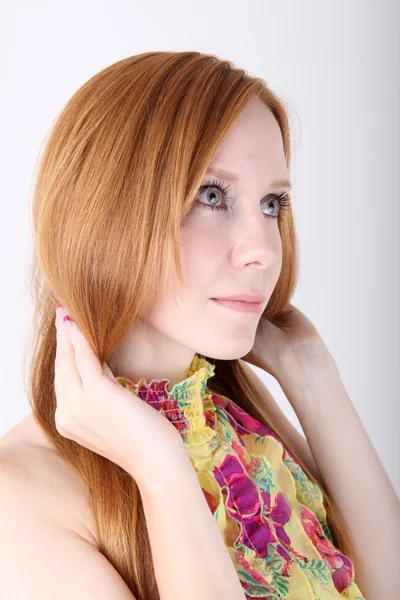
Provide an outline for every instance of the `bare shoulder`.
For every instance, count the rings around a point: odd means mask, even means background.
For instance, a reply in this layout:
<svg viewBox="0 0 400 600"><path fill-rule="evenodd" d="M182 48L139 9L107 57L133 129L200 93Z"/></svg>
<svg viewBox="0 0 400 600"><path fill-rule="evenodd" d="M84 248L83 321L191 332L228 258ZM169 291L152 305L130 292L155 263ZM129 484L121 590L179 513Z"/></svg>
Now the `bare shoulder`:
<svg viewBox="0 0 400 600"><path fill-rule="evenodd" d="M0 439L0 511L1 517L0 560L2 567L2 576L0 580L0 597L18 600L29 598L33 600L68 600L72 598L106 600L136 600L134 596L114 566L100 550L93 533L93 525L90 519L86 495L78 477L70 466L58 455L30 414Z"/></svg>
<svg viewBox="0 0 400 600"><path fill-rule="evenodd" d="M94 523L90 513L86 492L78 476L49 442L34 419L32 413L30 413L0 439L0 478L4 485L12 485L12 489L18 499L24 497L24 503L28 501L31 508L38 516L42 516L49 528L59 528L70 531L80 536L93 545L97 546Z"/></svg>

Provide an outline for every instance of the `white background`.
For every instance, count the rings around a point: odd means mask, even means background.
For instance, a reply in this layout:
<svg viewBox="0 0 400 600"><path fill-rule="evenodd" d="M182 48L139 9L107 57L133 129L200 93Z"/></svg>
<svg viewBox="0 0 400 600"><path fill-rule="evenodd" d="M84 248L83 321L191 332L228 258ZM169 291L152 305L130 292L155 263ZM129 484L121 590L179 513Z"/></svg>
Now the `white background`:
<svg viewBox="0 0 400 600"><path fill-rule="evenodd" d="M58 113L76 90L93 75L110 64L132 54L157 50L195 50L215 54L266 80L290 106L295 126L294 141L299 140L293 160L293 199L301 252L301 278L293 303L313 321L335 359L348 392L398 493L400 492L399 445L399 145L400 3L395 0L307 1L211 1L193 2L152 0L145 2L114 0L51 2L26 0L2 3L0 124L1 178L0 257L1 265L1 359L0 436L11 428L30 411L23 387L23 356L32 307L27 286L27 271L30 254L30 209L33 172L39 149ZM256 368L291 421L301 431L299 420L275 379Z"/></svg>

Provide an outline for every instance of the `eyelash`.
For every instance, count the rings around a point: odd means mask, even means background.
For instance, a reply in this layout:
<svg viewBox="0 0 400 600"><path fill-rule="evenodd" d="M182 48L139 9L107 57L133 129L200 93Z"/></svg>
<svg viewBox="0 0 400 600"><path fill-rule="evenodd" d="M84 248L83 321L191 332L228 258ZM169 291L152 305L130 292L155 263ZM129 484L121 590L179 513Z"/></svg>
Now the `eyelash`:
<svg viewBox="0 0 400 600"><path fill-rule="evenodd" d="M223 187L223 182L218 179L214 179L213 183L205 184L198 189L199 193L213 187L217 188L221 193L223 198L224 204L229 198L228 194L231 192L231 187L229 184ZM289 198L287 198L287 192L283 192L282 194L278 195L272 195L271 198L277 201L279 206L279 210L277 215L275 216L264 213L265 216L276 220L283 215L281 214L291 205ZM206 208L210 208L213 210L227 210L227 207L216 206L210 205L205 204L199 201L195 202Z"/></svg>

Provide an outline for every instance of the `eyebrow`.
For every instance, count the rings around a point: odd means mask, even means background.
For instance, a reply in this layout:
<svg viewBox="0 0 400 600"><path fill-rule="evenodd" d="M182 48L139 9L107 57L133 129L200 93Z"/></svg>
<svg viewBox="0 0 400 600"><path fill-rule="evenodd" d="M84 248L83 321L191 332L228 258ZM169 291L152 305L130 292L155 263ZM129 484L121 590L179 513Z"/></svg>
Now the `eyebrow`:
<svg viewBox="0 0 400 600"><path fill-rule="evenodd" d="M212 168L208 168L206 174L212 174L223 179L236 182L239 180L239 176L232 172L227 171L220 169ZM292 185L290 181L286 179L279 179L274 181L270 184L270 188L275 189L286 188L291 189Z"/></svg>

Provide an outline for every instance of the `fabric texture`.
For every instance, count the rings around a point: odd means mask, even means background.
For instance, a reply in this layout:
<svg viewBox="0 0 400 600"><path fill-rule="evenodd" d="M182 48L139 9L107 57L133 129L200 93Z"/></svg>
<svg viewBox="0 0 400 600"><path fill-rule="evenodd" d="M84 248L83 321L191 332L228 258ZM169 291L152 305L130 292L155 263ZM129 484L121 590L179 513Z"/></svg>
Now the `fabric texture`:
<svg viewBox="0 0 400 600"><path fill-rule="evenodd" d="M247 598L288 598L292 600L330 600L336 598L366 600L354 580L354 566L351 560L335 547L327 522L321 489L308 478L293 455L273 431L245 412L229 398L211 392L207 386L208 379L214 375L215 366L195 354L185 379L169 390L169 379L153 379L148 385L144 378L135 383L125 377L117 376L117 381L164 415L179 431L205 497L228 550Z"/></svg>

